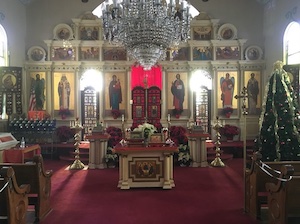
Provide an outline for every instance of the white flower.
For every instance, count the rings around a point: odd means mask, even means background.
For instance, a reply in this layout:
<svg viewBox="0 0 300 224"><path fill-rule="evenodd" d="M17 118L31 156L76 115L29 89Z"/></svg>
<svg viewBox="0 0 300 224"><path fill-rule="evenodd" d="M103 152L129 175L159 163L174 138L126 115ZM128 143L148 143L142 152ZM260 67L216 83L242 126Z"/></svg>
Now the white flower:
<svg viewBox="0 0 300 224"><path fill-rule="evenodd" d="M135 131L144 133L145 129L148 129L149 131L149 135L151 135L158 130L154 127L154 125L148 123L144 123L141 125L137 125L139 126L132 131Z"/></svg>

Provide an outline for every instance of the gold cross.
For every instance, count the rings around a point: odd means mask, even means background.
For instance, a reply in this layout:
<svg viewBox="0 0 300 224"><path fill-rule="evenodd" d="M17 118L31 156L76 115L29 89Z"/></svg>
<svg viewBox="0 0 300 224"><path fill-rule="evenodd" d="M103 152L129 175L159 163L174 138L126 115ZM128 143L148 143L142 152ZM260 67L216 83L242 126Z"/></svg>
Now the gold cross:
<svg viewBox="0 0 300 224"><path fill-rule="evenodd" d="M247 93L247 88L245 87L243 87L243 89L241 93L241 95L235 95L235 97L233 98L238 99L243 99L242 104L242 113L243 115L247 115L248 113L246 109L246 100L248 96Z"/></svg>

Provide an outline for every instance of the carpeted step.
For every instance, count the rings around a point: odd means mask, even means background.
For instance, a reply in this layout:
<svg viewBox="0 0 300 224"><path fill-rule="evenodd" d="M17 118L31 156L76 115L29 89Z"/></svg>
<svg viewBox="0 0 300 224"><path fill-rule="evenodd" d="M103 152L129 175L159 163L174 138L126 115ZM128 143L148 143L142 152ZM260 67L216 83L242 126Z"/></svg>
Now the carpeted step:
<svg viewBox="0 0 300 224"><path fill-rule="evenodd" d="M60 161L61 160L68 161L74 161L75 159L75 157L69 156L59 156ZM86 163L89 162L89 158L84 157L80 157L79 160Z"/></svg>
<svg viewBox="0 0 300 224"><path fill-rule="evenodd" d="M233 155L231 154L221 154L220 159L221 157L222 162L223 161L229 160L233 158ZM208 155L207 158L207 162L209 163L213 161L216 157L216 154L210 154L212 155Z"/></svg>

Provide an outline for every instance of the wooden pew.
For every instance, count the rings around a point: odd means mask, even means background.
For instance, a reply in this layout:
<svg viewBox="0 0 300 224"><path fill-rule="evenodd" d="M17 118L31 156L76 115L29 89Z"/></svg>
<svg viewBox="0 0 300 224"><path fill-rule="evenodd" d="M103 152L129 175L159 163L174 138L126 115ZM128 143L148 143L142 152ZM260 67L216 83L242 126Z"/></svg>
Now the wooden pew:
<svg viewBox="0 0 300 224"><path fill-rule="evenodd" d="M252 157L252 161L251 168L245 170L245 212L255 219L261 219L261 205L267 205L267 200L268 192L267 194L265 183L277 183L276 179L273 178L260 168L262 155L258 152L255 152ZM300 161L281 161L279 162L265 162L266 168L271 175L275 176L279 176L280 174L279 172L277 173L267 168L269 167L275 170L279 171L283 165L292 165L295 167L300 167Z"/></svg>
<svg viewBox="0 0 300 224"><path fill-rule="evenodd" d="M42 155L34 155L32 163L18 164L20 163L4 163L0 164L0 167L9 166L13 167L18 184L30 184L31 188L30 193L28 196L29 200L29 205L34 205L36 221L42 220L51 210L50 204L51 184L51 177L54 171L50 170L45 171L44 166Z"/></svg>
<svg viewBox="0 0 300 224"><path fill-rule="evenodd" d="M289 221L289 217L300 217L300 172L299 167L295 167L291 165L284 165L281 169L281 175L278 179L276 184L272 183L266 183L266 188L268 192L268 223L273 224L278 223L283 224L287 224Z"/></svg>
<svg viewBox="0 0 300 224"><path fill-rule="evenodd" d="M26 224L26 215L28 204L28 194L30 190L30 185L24 184L19 187L15 177L13 167L2 167L0 171L0 223L15 224Z"/></svg>

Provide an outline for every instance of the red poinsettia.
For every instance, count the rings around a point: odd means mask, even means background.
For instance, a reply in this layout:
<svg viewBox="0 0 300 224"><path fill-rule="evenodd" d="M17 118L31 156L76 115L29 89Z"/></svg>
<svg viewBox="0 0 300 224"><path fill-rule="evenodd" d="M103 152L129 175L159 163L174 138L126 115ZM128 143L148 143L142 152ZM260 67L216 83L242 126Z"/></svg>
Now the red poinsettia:
<svg viewBox="0 0 300 224"><path fill-rule="evenodd" d="M171 126L170 129L170 137L173 142L176 142L174 143L178 145L181 144L187 144L188 140L186 134L186 129L184 127L178 126Z"/></svg>
<svg viewBox="0 0 300 224"><path fill-rule="evenodd" d="M223 110L223 115L224 113L225 117L230 118L231 115L233 111L234 110L230 107L225 107Z"/></svg>
<svg viewBox="0 0 300 224"><path fill-rule="evenodd" d="M116 118L120 117L121 113L119 110L112 110L111 113L114 119L118 119Z"/></svg>
<svg viewBox="0 0 300 224"><path fill-rule="evenodd" d="M224 114L227 118L231 118L230 117L233 112L233 108L229 107L225 107L224 109L223 107L223 116Z"/></svg>
<svg viewBox="0 0 300 224"><path fill-rule="evenodd" d="M111 126L107 128L106 131L110 136L108 142L108 147L112 147L112 148L120 142L122 138L122 130L120 128L116 128L116 127Z"/></svg>
<svg viewBox="0 0 300 224"><path fill-rule="evenodd" d="M228 137L228 136L231 137L239 134L239 128L236 126L227 124L225 125L224 126L220 128L220 133L225 136Z"/></svg>

